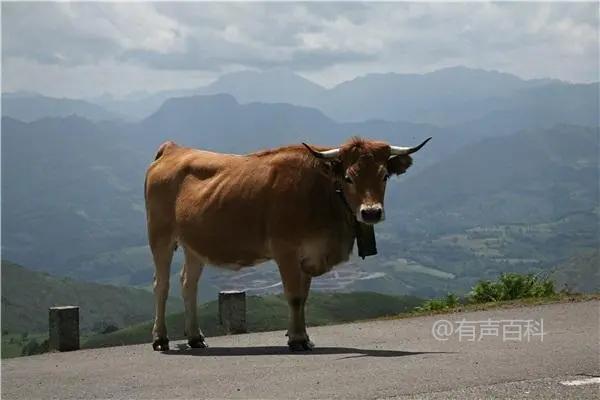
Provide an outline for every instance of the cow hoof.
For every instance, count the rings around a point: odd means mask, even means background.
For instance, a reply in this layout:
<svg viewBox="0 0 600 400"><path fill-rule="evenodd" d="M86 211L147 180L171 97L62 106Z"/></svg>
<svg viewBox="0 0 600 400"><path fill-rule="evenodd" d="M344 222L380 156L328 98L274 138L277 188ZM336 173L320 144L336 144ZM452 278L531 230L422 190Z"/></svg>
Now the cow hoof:
<svg viewBox="0 0 600 400"><path fill-rule="evenodd" d="M290 351L294 352L301 351L309 351L313 350L314 346L313 342L309 340L298 340L300 341L288 342L288 344Z"/></svg>
<svg viewBox="0 0 600 400"><path fill-rule="evenodd" d="M168 351L169 349L169 342L168 338L155 338L152 344L154 351Z"/></svg>
<svg viewBox="0 0 600 400"><path fill-rule="evenodd" d="M198 337L192 338L188 340L188 344L190 348L206 348L208 347L204 340L204 337L200 336Z"/></svg>

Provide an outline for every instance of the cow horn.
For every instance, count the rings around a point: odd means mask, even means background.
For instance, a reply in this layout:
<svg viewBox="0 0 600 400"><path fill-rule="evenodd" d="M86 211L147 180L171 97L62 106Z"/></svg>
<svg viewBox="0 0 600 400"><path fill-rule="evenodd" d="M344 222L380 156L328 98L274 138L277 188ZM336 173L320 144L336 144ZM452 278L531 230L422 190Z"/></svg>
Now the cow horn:
<svg viewBox="0 0 600 400"><path fill-rule="evenodd" d="M404 155L408 155L413 153L419 150L430 140L431 140L431 136L419 145L414 147L408 147L390 146L390 148L391 156Z"/></svg>
<svg viewBox="0 0 600 400"><path fill-rule="evenodd" d="M317 151L313 149L308 145L306 143L302 143L315 157L320 158L328 159L335 158L337 157L340 151L339 148L337 148L325 151Z"/></svg>

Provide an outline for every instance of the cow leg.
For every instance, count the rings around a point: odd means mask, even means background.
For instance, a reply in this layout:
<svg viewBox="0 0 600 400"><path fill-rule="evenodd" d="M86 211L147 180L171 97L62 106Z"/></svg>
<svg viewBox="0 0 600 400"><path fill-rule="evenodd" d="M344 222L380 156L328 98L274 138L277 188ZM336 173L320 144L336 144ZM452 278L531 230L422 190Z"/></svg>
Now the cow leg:
<svg viewBox="0 0 600 400"><path fill-rule="evenodd" d="M293 342L290 346L290 350L295 351L312 350L314 347L314 343L310 340L306 330L305 317L306 303L308 299L312 277L308 275L301 271L301 288L303 291L302 303L299 308L299 321L296 325L302 327L304 334L304 339L302 339L298 342ZM293 310L291 313L293 314Z"/></svg>
<svg viewBox="0 0 600 400"><path fill-rule="evenodd" d="M285 294L289 307L289 325L287 334L288 338L288 345L292 351L297 351L310 350L315 346L310 340L306 330L305 317L305 306L312 278L301 270L299 262L294 262L278 261L279 269L281 276Z"/></svg>
<svg viewBox="0 0 600 400"><path fill-rule="evenodd" d="M198 326L197 317L197 288L198 282L203 270L203 265L192 256L189 251L185 250L185 261L181 273L181 285L182 293L185 309L185 335L187 336L189 346L193 348L203 348L207 347L204 341L204 337Z"/></svg>
<svg viewBox="0 0 600 400"><path fill-rule="evenodd" d="M169 290L170 270L171 263L174 251L174 245L170 243L160 246L151 246L155 265L154 285L155 305L155 320L152 332L153 336L153 349L157 351L164 351L169 349L169 340L167 336L167 332L165 320L166 304Z"/></svg>

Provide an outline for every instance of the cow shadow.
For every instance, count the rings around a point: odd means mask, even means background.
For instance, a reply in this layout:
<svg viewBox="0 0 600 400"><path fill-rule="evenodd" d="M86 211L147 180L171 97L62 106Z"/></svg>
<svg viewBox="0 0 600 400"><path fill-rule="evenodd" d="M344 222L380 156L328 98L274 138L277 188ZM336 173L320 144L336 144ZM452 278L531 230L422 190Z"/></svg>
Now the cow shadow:
<svg viewBox="0 0 600 400"><path fill-rule="evenodd" d="M291 352L287 346L266 346L244 347L210 347L202 349L189 348L186 344L179 344L177 350L171 350L163 351L162 354L169 355L202 356L206 357L215 356L285 356L308 356L331 355L349 355L342 358L371 357L395 357L412 356L424 354L443 354L449 352L427 352L423 351L417 352L392 350L378 349L364 349L345 347L316 347L310 351L305 351Z"/></svg>

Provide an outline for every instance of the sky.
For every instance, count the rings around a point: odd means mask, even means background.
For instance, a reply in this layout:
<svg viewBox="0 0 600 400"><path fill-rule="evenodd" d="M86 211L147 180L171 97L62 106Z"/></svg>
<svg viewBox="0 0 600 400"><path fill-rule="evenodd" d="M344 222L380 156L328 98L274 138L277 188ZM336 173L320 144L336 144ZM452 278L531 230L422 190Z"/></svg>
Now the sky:
<svg viewBox="0 0 600 400"><path fill-rule="evenodd" d="M326 87L372 72L422 73L457 65L512 73L527 79L545 77L574 82L599 81L598 7L597 3L273 3L83 3L12 3L2 2L2 91L32 91L59 97L92 97L107 93L119 96L134 92L198 87L209 83L225 73L246 69L261 70L286 68Z"/></svg>

